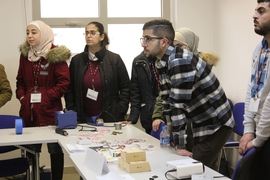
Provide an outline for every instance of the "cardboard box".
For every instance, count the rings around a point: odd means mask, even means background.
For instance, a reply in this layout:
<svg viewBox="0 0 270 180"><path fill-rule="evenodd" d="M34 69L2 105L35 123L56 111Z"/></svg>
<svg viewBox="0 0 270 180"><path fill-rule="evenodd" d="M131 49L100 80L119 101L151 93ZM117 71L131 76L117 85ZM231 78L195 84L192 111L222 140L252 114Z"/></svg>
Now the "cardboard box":
<svg viewBox="0 0 270 180"><path fill-rule="evenodd" d="M130 173L141 172L151 171L150 165L149 162L145 161L128 162L124 161L120 156L118 159L118 164L121 168Z"/></svg>
<svg viewBox="0 0 270 180"><path fill-rule="evenodd" d="M142 150L137 148L133 148L135 149L127 149L122 150L121 154L121 158L122 157L124 161L129 162L144 161L146 160L146 155L145 151Z"/></svg>

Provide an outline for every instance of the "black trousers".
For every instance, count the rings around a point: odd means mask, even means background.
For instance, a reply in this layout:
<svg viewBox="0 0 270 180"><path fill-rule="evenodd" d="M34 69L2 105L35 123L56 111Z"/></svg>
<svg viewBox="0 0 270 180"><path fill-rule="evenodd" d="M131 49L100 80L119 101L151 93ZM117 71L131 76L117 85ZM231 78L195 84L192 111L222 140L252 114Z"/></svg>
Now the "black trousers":
<svg viewBox="0 0 270 180"><path fill-rule="evenodd" d="M193 159L197 160L201 162L212 169L217 171L219 166L218 162L220 162L218 160L220 156L221 150L229 137L232 131L232 128L225 126L223 126L213 134L201 142L197 143L194 143L192 151L193 153Z"/></svg>

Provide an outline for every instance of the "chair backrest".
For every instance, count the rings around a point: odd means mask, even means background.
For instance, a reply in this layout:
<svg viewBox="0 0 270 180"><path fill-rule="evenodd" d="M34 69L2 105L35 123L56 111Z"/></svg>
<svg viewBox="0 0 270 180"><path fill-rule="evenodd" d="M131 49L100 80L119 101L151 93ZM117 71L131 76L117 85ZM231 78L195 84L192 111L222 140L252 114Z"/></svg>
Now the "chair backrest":
<svg viewBox="0 0 270 180"><path fill-rule="evenodd" d="M0 115L0 129L15 128L15 120L18 119L22 119L21 117L14 115Z"/></svg>
<svg viewBox="0 0 270 180"><path fill-rule="evenodd" d="M241 136L243 135L244 127L243 123L244 117L244 109L245 103L243 102L239 102L235 104L234 103L233 110L233 116L236 124L233 130L235 133Z"/></svg>
<svg viewBox="0 0 270 180"><path fill-rule="evenodd" d="M152 130L150 134L152 136L158 139L160 139L160 134L162 130L162 127L166 125L164 123L160 123L159 128L157 131Z"/></svg>
<svg viewBox="0 0 270 180"><path fill-rule="evenodd" d="M15 128L15 120L18 119L22 119L21 117L14 115L0 115L0 129ZM16 146L1 146L0 149L0 154L3 153L4 153L18 149Z"/></svg>
<svg viewBox="0 0 270 180"><path fill-rule="evenodd" d="M254 161L253 161L256 156L256 149L254 148L250 148L241 159L237 162L232 175L232 180L246 180L250 179L250 174L249 174L251 166L252 165Z"/></svg>
<svg viewBox="0 0 270 180"><path fill-rule="evenodd" d="M29 163L27 158L23 157L19 157L15 158L11 158L3 160L1 158L0 163L0 177L14 176L15 175L22 174L28 171L29 167ZM15 128L15 123L16 119L22 119L21 117L14 115L0 115L0 129ZM4 153L19 149L15 146L1 146L0 149L0 154L3 153Z"/></svg>

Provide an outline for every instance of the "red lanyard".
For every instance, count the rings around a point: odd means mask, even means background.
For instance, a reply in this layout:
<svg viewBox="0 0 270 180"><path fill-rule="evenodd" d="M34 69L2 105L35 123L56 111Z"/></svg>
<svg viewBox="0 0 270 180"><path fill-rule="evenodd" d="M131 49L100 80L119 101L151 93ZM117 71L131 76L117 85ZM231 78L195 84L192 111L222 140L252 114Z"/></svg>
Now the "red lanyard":
<svg viewBox="0 0 270 180"><path fill-rule="evenodd" d="M160 83L159 76L157 74L154 64L154 62L151 62L153 73L154 71L154 75L158 86L158 92L160 92Z"/></svg>
<svg viewBox="0 0 270 180"><path fill-rule="evenodd" d="M38 78L41 65L41 59L37 62L39 63L33 63L33 72L35 87L34 86L35 92L37 87L38 87Z"/></svg>
<svg viewBox="0 0 270 180"><path fill-rule="evenodd" d="M98 64L96 67L94 71L95 72L93 72L91 64L91 61L89 61L89 68L91 76L92 87L94 91L95 89L94 85L95 81L95 76L98 70Z"/></svg>

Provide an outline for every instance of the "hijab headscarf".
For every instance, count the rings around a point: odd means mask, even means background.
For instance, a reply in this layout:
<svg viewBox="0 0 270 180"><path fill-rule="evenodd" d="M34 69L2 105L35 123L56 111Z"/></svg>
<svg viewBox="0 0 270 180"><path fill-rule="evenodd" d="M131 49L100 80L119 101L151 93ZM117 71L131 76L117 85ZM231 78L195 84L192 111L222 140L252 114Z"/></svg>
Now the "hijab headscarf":
<svg viewBox="0 0 270 180"><path fill-rule="evenodd" d="M37 27L41 33L40 42L37 46L34 47L30 46L30 49L28 53L28 60L34 62L38 61L41 57L45 57L47 53L51 48L52 44L54 41L54 35L52 30L50 26L39 20L37 20L32 22L27 26L32 25L33 25Z"/></svg>
<svg viewBox="0 0 270 180"><path fill-rule="evenodd" d="M181 28L175 31L175 40L176 40L183 44L187 45L189 48L189 49L193 54L198 55L199 53L197 49L199 44L199 38L191 29L184 27L182 28Z"/></svg>

